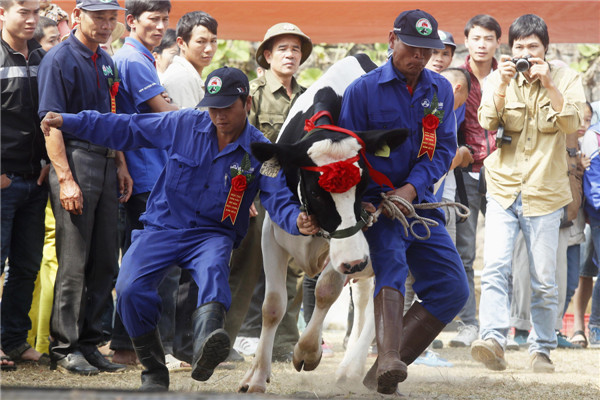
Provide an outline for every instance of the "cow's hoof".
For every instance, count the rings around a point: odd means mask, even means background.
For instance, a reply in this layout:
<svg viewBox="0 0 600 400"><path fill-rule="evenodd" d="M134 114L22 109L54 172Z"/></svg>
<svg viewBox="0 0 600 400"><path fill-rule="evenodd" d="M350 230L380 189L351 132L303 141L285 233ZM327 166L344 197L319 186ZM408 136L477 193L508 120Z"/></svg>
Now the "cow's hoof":
<svg viewBox="0 0 600 400"><path fill-rule="evenodd" d="M356 374L352 372L345 370L337 370L336 373L336 385L340 386L355 385L360 385L362 377L362 374Z"/></svg>
<svg viewBox="0 0 600 400"><path fill-rule="evenodd" d="M260 385L243 385L239 387L238 392L239 393L266 393L266 386Z"/></svg>
<svg viewBox="0 0 600 400"><path fill-rule="evenodd" d="M316 354L317 358L311 357L309 355L315 355L305 352L301 351L297 343L294 349L293 358L292 362L295 368L298 372L305 371L311 371L317 368L320 363L322 356L322 350L319 346L319 350Z"/></svg>
<svg viewBox="0 0 600 400"><path fill-rule="evenodd" d="M266 393L266 386L270 381L270 372L268 373L260 369L253 365L249 371L245 375L238 388L238 393Z"/></svg>

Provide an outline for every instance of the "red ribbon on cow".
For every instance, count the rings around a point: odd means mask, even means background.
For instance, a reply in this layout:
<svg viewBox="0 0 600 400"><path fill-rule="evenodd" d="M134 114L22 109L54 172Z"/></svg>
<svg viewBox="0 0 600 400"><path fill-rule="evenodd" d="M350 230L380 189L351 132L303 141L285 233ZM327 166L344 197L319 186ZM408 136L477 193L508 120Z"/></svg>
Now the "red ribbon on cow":
<svg viewBox="0 0 600 400"><path fill-rule="evenodd" d="M333 125L325 124L323 125L319 125L318 128L330 130L344 133L356 139L361 146L361 150L360 153L366 164L372 180L383 187L384 185L390 187L391 189L395 189L392 183L387 176L373 168L368 160L366 156L366 145L362 139L352 131ZM323 116L328 116L331 122L333 119L329 111L323 110L318 112L309 119L305 121L305 131L309 132L317 127L315 124L317 120ZM304 167L304 169L310 168L312 167Z"/></svg>

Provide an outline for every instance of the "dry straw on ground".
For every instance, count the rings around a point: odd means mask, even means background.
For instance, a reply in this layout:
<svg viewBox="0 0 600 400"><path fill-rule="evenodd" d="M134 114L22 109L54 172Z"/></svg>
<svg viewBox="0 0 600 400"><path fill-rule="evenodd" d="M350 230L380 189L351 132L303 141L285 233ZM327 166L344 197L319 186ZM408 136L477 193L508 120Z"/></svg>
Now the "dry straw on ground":
<svg viewBox="0 0 600 400"><path fill-rule="evenodd" d="M445 347L437 351L442 356L455 364L450 368L434 368L418 365L410 366L408 379L398 387L406 399L440 399L539 400L563 399L567 400L600 399L600 349L574 350L557 350L552 352L552 359L556 365L556 372L552 374L537 374L527 369L528 355L526 350L508 352L506 356L510 368L503 372L488 371L472 360L467 349L456 349ZM316 371L297 373L291 364L274 363L271 382L268 386L269 398L336 399L374 399L390 397L370 392L358 382L340 386L335 383L335 371L342 357L342 331L325 331L325 340L334 346L335 357L323 359ZM112 374L104 373L94 377L82 377L58 372L39 367L21 365L17 372L6 372L2 374L3 399L17 398L8 389L14 387L61 387L73 389L119 389L128 390L138 388L140 381L140 370L132 368L123 373ZM208 383L195 382L187 373L171 373L171 389L184 398L221 398L255 398L251 396L235 394L238 384L249 365L249 360L237 365L235 369L218 369ZM447 344L455 332L443 332L441 338ZM75 398L72 393L64 393L64 398ZM49 399L41 390L39 399ZM165 396L152 398L173 398L175 393ZM372 363L373 359L369 357L367 364ZM116 394L113 398L124 398Z"/></svg>

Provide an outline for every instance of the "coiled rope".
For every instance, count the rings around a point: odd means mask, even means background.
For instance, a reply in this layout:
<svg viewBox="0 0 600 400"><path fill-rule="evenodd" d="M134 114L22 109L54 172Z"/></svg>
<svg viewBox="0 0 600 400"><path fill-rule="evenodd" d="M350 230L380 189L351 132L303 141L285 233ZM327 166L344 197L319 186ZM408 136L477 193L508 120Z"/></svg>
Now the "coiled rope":
<svg viewBox="0 0 600 400"><path fill-rule="evenodd" d="M399 220L403 227L406 237L410 232L417 240L425 240L429 239L431 234L430 227L435 227L439 225L437 221L429 218L419 216L416 212L417 209L424 210L433 209L443 207L450 209L455 208L457 215L460 219L466 219L470 214L469 208L462 204L457 202L442 202L413 204L401 197L396 195L381 193L382 199L381 205L376 212L371 214L368 221L367 226L370 227L377 221L380 214L384 211L393 219ZM416 225L422 225L427 233L423 236L418 235L413 228ZM395 203L399 203L409 211L406 216ZM408 218L413 218L414 221L408 222Z"/></svg>

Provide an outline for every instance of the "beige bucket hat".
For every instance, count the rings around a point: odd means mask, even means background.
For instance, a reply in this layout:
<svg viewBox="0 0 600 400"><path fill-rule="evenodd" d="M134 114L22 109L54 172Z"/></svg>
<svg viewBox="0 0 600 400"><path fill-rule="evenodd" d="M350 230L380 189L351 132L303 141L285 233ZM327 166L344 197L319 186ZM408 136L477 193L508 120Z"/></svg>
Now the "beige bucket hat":
<svg viewBox="0 0 600 400"><path fill-rule="evenodd" d="M263 55L265 46L269 41L271 39L277 36L286 35L295 35L300 37L302 43L301 47L302 55L300 64L304 63L311 53L313 46L310 37L305 34L294 24L283 22L274 25L267 30L263 40L259 46L256 53L256 62L262 67L266 69L270 67Z"/></svg>

